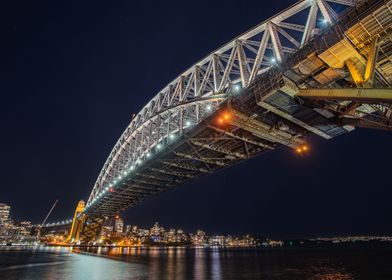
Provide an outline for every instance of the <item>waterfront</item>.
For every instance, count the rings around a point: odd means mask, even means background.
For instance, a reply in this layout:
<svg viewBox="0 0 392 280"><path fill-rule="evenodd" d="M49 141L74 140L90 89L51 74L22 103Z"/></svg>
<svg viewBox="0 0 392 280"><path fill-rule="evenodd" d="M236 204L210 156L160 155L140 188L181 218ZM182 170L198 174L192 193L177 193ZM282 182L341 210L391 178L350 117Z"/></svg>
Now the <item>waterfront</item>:
<svg viewBox="0 0 392 280"><path fill-rule="evenodd" d="M378 247L364 247L350 248L346 247L322 249L318 248L296 249L292 248L276 249L245 249L162 247L137 248L133 247L97 248L86 249L51 247L42 247L34 249L25 249L3 248L0 253L0 271L1 279L40 279L44 280L61 279L94 279L98 280L109 279L133 279L137 280L148 279L266 279L270 280L281 279L295 280L300 279L319 280L392 279L392 248Z"/></svg>

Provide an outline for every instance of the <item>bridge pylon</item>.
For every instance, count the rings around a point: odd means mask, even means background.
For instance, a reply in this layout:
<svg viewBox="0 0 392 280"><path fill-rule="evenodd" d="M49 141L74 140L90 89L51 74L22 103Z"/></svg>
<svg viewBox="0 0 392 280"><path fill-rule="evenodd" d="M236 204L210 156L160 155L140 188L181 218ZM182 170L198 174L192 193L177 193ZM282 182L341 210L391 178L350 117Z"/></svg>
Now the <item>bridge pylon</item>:
<svg viewBox="0 0 392 280"><path fill-rule="evenodd" d="M85 200L80 200L76 208L72 223L71 229L69 234L67 238L67 243L80 245L81 244L88 244L95 241L101 232L102 225L105 220L105 217L99 216L93 216L83 213L85 209Z"/></svg>
<svg viewBox="0 0 392 280"><path fill-rule="evenodd" d="M82 231L85 218L85 216L83 212L85 208L85 202L84 200L80 200L76 208L74 215L70 232L67 238L67 243L77 243L80 239L80 235Z"/></svg>

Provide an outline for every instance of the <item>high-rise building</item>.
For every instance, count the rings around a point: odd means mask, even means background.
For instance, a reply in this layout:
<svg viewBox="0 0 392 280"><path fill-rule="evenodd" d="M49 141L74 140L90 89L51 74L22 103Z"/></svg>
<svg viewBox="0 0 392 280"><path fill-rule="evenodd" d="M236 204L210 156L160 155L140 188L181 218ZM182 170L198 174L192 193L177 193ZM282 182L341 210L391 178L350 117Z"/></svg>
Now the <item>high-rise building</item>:
<svg viewBox="0 0 392 280"><path fill-rule="evenodd" d="M131 234L132 232L132 225L126 225L126 234Z"/></svg>
<svg viewBox="0 0 392 280"><path fill-rule="evenodd" d="M0 203L0 222L1 224L4 223L8 222L10 214L10 206L6 204L2 203Z"/></svg>
<svg viewBox="0 0 392 280"><path fill-rule="evenodd" d="M124 222L123 219L119 218L121 217L116 217L115 222L115 232L119 233L123 233L124 226Z"/></svg>

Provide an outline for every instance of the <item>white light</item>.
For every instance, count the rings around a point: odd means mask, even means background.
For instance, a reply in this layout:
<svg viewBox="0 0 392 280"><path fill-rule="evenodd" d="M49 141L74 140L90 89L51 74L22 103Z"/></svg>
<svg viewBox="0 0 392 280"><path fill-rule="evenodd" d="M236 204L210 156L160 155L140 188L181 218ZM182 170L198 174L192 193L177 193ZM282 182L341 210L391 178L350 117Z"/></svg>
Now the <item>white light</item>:
<svg viewBox="0 0 392 280"><path fill-rule="evenodd" d="M106 187L105 190L108 191L109 189L109 187Z"/></svg>
<svg viewBox="0 0 392 280"><path fill-rule="evenodd" d="M116 184L117 182L117 180L115 180L114 179L113 184Z"/></svg>
<svg viewBox="0 0 392 280"><path fill-rule="evenodd" d="M212 106L211 105L207 105L207 109L209 112L212 108Z"/></svg>
<svg viewBox="0 0 392 280"><path fill-rule="evenodd" d="M122 178L122 176L120 174L118 177L118 180L121 180Z"/></svg>
<svg viewBox="0 0 392 280"><path fill-rule="evenodd" d="M150 157L152 155L149 153L147 153L147 157Z"/></svg>
<svg viewBox="0 0 392 280"><path fill-rule="evenodd" d="M186 123L186 126L190 126L191 124L191 122L190 121L186 121L185 125Z"/></svg>
<svg viewBox="0 0 392 280"><path fill-rule="evenodd" d="M275 63L276 62L276 58L271 58L270 62L271 60L271 63Z"/></svg>
<svg viewBox="0 0 392 280"><path fill-rule="evenodd" d="M129 172L125 171L124 170L123 175L127 175L128 173Z"/></svg>
<svg viewBox="0 0 392 280"><path fill-rule="evenodd" d="M237 83L234 87L234 90L238 92L239 91L241 90L241 86L238 84Z"/></svg>
<svg viewBox="0 0 392 280"><path fill-rule="evenodd" d="M134 168L134 166L130 166L132 167L129 169L133 170Z"/></svg>
<svg viewBox="0 0 392 280"><path fill-rule="evenodd" d="M157 144L157 149L160 149L161 148L161 144Z"/></svg>
<svg viewBox="0 0 392 280"><path fill-rule="evenodd" d="M322 22L323 24L327 24L328 22L328 20L327 19L323 19Z"/></svg>
<svg viewBox="0 0 392 280"><path fill-rule="evenodd" d="M170 139L174 139L175 137L175 135L174 134L170 134L169 138L170 136Z"/></svg>

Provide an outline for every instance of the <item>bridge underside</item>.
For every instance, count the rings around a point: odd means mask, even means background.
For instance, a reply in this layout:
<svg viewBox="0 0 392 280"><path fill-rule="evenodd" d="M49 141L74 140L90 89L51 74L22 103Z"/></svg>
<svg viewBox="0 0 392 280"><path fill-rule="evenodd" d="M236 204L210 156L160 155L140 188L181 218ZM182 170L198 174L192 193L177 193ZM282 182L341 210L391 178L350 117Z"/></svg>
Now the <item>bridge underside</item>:
<svg viewBox="0 0 392 280"><path fill-rule="evenodd" d="M162 144L165 148L150 159L145 158L142 164L138 165L132 174L123 179L122 183L111 189L86 212L93 216L111 216L139 203L150 196L183 184L197 177L232 165L282 145L294 148L306 145L306 137L313 134L329 139L352 130L354 125L371 126L386 129L391 128L391 92L389 88L392 81L392 68L390 64L390 57L392 46L389 29L391 21L390 11L386 9L387 1L369 1L361 7L354 9L336 25L325 34L319 36L282 62L279 67L274 67L260 76L246 89L239 95L234 94L221 105L219 109L203 120L193 129L173 138L169 137ZM371 97L373 89L364 89L362 97L353 87L357 87L352 74L347 66L347 61L352 61L359 72L365 72L371 49L372 39L378 37L378 51L372 83L372 88L382 88L382 98L375 102ZM335 95L324 93L329 89L335 89ZM370 36L363 36L364 29ZM370 15L368 9L373 11Z"/></svg>
<svg viewBox="0 0 392 280"><path fill-rule="evenodd" d="M220 170L280 146L286 146L302 152L307 150L307 138L315 134L327 140L353 130L355 126L392 130L392 94L391 90L392 74L391 54L392 50L391 29L392 19L389 1L363 1L360 6L351 8L336 24L304 45L299 50L283 59L279 64L260 74L246 88L231 92L229 97L222 101L217 109L206 116L191 129L181 129L175 134L170 133L149 152L143 155L132 166L132 171L121 177L116 184L108 187L96 186L87 206L82 215L86 216L84 241L87 242L96 236L97 228L94 224L99 225L105 217L111 217L151 196L183 184L200 176ZM156 123L157 127L164 124Z"/></svg>

